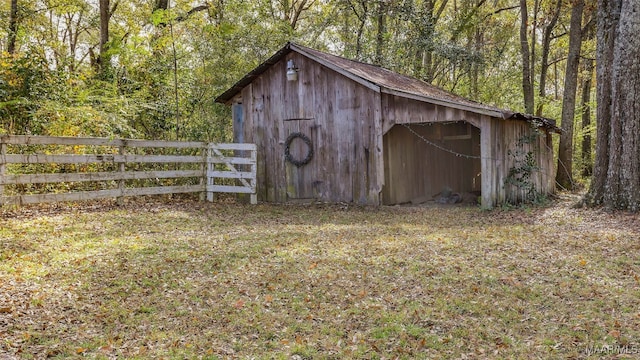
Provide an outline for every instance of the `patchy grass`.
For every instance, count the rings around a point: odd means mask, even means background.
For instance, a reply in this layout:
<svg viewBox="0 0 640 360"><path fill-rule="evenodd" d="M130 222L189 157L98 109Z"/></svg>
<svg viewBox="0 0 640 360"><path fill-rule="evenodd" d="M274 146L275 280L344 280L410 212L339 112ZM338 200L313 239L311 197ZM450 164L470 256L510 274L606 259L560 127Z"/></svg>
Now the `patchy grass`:
<svg viewBox="0 0 640 360"><path fill-rule="evenodd" d="M231 203L212 204L182 201L173 204L132 202L122 207L52 207L56 211L15 210L0 217L0 358L170 358L382 359L445 358L617 358L619 349L630 358L640 353L640 220L639 216L570 209L566 206L486 212L473 208L367 208L315 205L243 205Z"/></svg>

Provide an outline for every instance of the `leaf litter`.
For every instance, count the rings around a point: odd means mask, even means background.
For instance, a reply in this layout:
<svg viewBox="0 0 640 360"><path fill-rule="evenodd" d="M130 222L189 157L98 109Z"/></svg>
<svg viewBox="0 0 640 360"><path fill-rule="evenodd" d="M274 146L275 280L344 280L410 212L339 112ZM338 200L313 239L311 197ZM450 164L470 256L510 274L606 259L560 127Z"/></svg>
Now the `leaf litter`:
<svg viewBox="0 0 640 360"><path fill-rule="evenodd" d="M338 205L246 205L228 201L212 204L178 199L131 201L121 207L105 204L29 207L5 211L0 218L0 358L259 358L308 359L377 358L381 359L448 358L619 358L617 353L589 353L588 348L607 346L637 347L640 340L640 220L638 215L571 208L562 202L550 207L484 211L475 208L365 207Z"/></svg>

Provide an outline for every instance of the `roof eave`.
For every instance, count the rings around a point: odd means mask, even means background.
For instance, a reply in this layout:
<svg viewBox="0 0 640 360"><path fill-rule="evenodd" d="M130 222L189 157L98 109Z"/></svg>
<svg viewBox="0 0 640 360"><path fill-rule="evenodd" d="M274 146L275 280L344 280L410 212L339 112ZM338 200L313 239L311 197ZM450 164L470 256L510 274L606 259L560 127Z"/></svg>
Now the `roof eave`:
<svg viewBox="0 0 640 360"><path fill-rule="evenodd" d="M479 106L477 107L466 104L455 102L423 95L389 88L382 88L382 92L393 95L400 96L420 101L427 102L437 105L445 106L465 111L473 112L478 114L502 118L502 112L495 110L487 109Z"/></svg>
<svg viewBox="0 0 640 360"><path fill-rule="evenodd" d="M498 109L494 110L485 108L481 106L475 106L433 97L384 87L381 87L381 92L384 93L408 98L416 100L457 109L506 120L512 119L519 120L524 120L534 124L539 127L545 128L559 134L563 131L555 125L553 120L541 117L507 111Z"/></svg>
<svg viewBox="0 0 640 360"><path fill-rule="evenodd" d="M291 49L320 64L370 89L376 92L381 92L381 87L377 84L361 77L322 58L316 56L308 52L303 48L294 43L290 43L289 45Z"/></svg>
<svg viewBox="0 0 640 360"><path fill-rule="evenodd" d="M534 124L539 127L547 129L557 134L562 134L563 130L557 126L555 120L539 116L529 115L529 114L513 112L507 111L503 111L503 119L509 119L522 120L527 121Z"/></svg>
<svg viewBox="0 0 640 360"><path fill-rule="evenodd" d="M247 74L230 88L213 100L218 103L229 104L229 102L249 84L263 73L268 68L275 64L292 51L296 52L319 63L324 66L343 75L356 82L376 92L380 92L380 88L377 84L358 76L346 70L308 52L304 48L297 46L295 43L289 42L273 55Z"/></svg>

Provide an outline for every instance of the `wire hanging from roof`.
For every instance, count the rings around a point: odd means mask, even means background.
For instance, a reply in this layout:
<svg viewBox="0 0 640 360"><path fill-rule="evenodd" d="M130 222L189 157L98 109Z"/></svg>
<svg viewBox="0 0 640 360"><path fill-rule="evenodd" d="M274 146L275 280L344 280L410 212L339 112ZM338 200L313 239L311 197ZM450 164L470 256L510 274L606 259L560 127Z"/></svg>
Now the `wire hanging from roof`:
<svg viewBox="0 0 640 360"><path fill-rule="evenodd" d="M482 159L482 157L480 156L476 156L459 153L453 150L444 147L438 144L427 139L423 136L421 135L411 128L409 124L402 124L404 127L408 129L411 133L419 138L426 143L440 150L450 153L459 157L461 157L469 159Z"/></svg>

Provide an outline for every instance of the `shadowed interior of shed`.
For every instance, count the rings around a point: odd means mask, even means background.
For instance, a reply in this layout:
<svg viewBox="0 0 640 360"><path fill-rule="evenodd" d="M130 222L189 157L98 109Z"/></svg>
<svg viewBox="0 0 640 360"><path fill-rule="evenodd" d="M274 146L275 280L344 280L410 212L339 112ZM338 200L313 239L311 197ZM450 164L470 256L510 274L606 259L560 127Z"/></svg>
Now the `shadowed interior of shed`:
<svg viewBox="0 0 640 360"><path fill-rule="evenodd" d="M464 199L473 199L473 195L480 196L481 187L480 130L465 121L450 123L425 123L406 125L395 125L384 137L385 169L385 185L383 189L383 203L389 205L407 203L421 203L437 199L445 193L449 192L460 195L460 201Z"/></svg>

